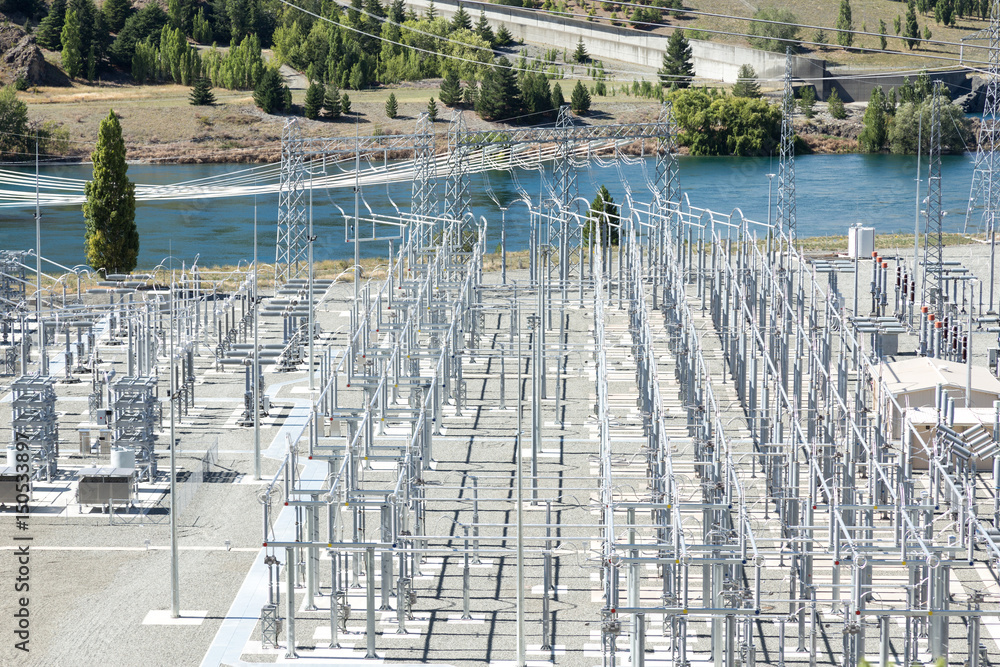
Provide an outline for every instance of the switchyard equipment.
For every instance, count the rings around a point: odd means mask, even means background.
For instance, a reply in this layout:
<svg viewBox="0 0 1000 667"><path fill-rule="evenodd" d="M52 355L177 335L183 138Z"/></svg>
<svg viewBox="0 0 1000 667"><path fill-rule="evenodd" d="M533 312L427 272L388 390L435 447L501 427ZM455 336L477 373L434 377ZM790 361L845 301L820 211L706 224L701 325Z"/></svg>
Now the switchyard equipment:
<svg viewBox="0 0 1000 667"><path fill-rule="evenodd" d="M875 649L885 663L891 651L905 663L960 654L982 665L982 618L1000 615L991 596L1000 590L982 571L1000 563L1000 505L992 500L996 476L974 466L1000 449L990 428L957 429L953 407L958 397L941 388L932 411L933 435L898 416L917 406L900 404L881 366L901 337L918 337L937 364L970 362L972 326L987 319L975 300L983 282L943 282L947 266L931 232L928 258L872 257L870 305L856 288L850 300L837 290L837 273L861 274L863 263L814 262L795 246L793 154L783 151L780 215L774 225L680 201L668 109L652 127L582 129L562 119L555 128L512 130L501 139L470 133L454 120L444 210L430 243L417 222L392 254L385 281L357 283L347 344L319 350L320 382L301 441L290 441L279 470L262 494L265 550L285 574L284 652L296 656L297 583L310 610L325 596L331 647L343 641L348 615L362 614L365 655L380 656L379 622L402 635L442 592L419 584L429 564L459 558L461 578L440 580L461 602L461 619L475 619L472 564L507 559L516 561L515 652L523 665L529 640L556 661L569 639L554 629L552 602L562 598L552 582L590 569L596 581L590 619L604 666L708 660L719 667L785 661L792 646L810 661L856 666ZM526 195L534 257L526 280L491 283L483 278L482 259L490 226L463 214L463 155L488 143L510 156L540 143L571 144L598 140L652 141L660 168L648 184L653 201L640 202L629 186L618 218L598 220L618 231L619 246L605 245L603 232L584 240L585 217L573 207L575 161L568 158L538 202ZM543 447L549 434L566 431L573 358L587 357L592 388L590 474L551 484ZM472 430L468 456L482 456L482 443L514 447L515 455L455 484L443 471L452 461L439 455L454 429L498 400L501 407L489 434ZM596 529L557 519L588 490ZM914 316L920 266L936 273L922 312ZM261 610L270 641L277 644L277 595ZM280 529L274 517L276 498L297 518ZM582 316L590 320L588 344L572 341ZM949 327L927 333L925 323L935 312ZM526 582L540 582L535 604L527 601ZM573 456L563 443L559 460L572 467ZM507 398L505 386L518 386L517 399ZM529 526L523 510L538 508ZM711 628L704 640L696 624Z"/></svg>
<svg viewBox="0 0 1000 667"><path fill-rule="evenodd" d="M49 479L56 474L59 451L59 430L55 406L56 402L55 383L54 378L37 375L19 377L11 386L12 400L12 441L15 445L20 442L27 443L31 454L31 477Z"/></svg>
<svg viewBox="0 0 1000 667"><path fill-rule="evenodd" d="M997 321L983 304L987 284L971 268L950 263L938 241L940 180L932 182L927 216L928 255L815 258L796 246L794 162L789 118L783 126L777 219L763 222L697 205L681 194L671 109L665 105L654 123L582 126L563 109L554 127L473 133L457 113L449 126L447 159L433 158L433 127L424 116L412 136L304 140L294 120L285 129L274 293L259 294L256 267L221 276L186 267L104 280L107 304L46 304L34 327L86 321L95 340L70 352L89 355L97 403L108 390L117 468L81 472L80 503L130 503L138 481L157 477L158 383L170 381L170 456L177 455L176 423L193 403L199 346L216 370L243 367L243 409L232 412L233 422L261 429L266 374L289 371L269 392L309 379L266 454L279 457L258 493L262 550L245 585L259 600L260 645L241 607L219 635L245 633L233 661L261 649L328 665L361 657L348 651L356 641L366 658L448 660L456 642L445 624L482 624L490 629L462 637L475 661L539 657L548 662L746 667L792 660L856 667L865 659L908 664L941 658L978 667L997 646L1000 540L997 385L972 369L975 348ZM414 205L388 214L367 209L358 172L356 210L343 213L346 242L382 240L389 248L384 276L363 278L357 265L342 332L328 336L317 324L319 306L336 286L313 276L310 191L329 165L411 155ZM498 234L494 221L469 214L470 173L532 162L543 152L557 161L536 197L517 188L528 215L531 258L528 269L487 274L483 260ZM590 213L577 194L580 170L593 158L623 164L628 144L656 160L644 188L627 182L617 215ZM915 350L936 373L910 393L893 381L895 355ZM101 368L96 349L111 339L128 365L121 377ZM180 613L176 538L172 542L172 609ZM20 346L30 330L22 319L11 341ZM443 200L438 200L438 166L446 168ZM261 478L259 441L255 438L255 477ZM784 109L790 113L791 76L787 77Z"/></svg>
<svg viewBox="0 0 1000 667"><path fill-rule="evenodd" d="M150 482L155 478L157 470L157 459L154 448L157 437L156 430L162 418L158 396L158 377L123 377L114 382L111 386L112 397L110 405L113 412L112 431L112 446L128 448L134 450L137 464L141 469L140 477Z"/></svg>

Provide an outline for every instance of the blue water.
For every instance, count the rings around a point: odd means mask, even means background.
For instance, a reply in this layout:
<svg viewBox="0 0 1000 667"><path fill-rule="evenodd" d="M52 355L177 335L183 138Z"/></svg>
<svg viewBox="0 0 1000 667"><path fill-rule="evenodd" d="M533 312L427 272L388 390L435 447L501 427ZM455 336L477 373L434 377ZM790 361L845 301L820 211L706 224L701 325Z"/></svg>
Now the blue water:
<svg viewBox="0 0 1000 667"><path fill-rule="evenodd" d="M847 227L859 222L875 227L877 233L913 232L916 186L916 156L850 154L801 156L795 160L798 236L846 234ZM199 265L232 264L253 258L253 198L138 203L136 216L140 234L140 267L151 267L169 255L188 262L200 254ZM693 205L728 213L738 206L748 218L767 220L768 174L777 172L778 163L767 158L712 158L680 157L681 188ZM314 228L318 238L313 252L317 259L345 259L353 256L353 246L344 242L344 221L335 204L352 213L355 199L351 189L333 189L314 192ZM83 215L79 207L47 207L42 212L42 255L70 267L83 263ZM942 170L946 230L962 230L972 175L972 155L944 156ZM137 183L168 184L246 169L245 165L210 164L204 165L131 165L128 174ZM27 249L35 247L34 210L26 209L0 209L0 249ZM277 211L277 195L258 198L258 252L262 261L274 261ZM578 172L579 194L591 200L600 184L606 185L619 203L625 198L618 169L594 165ZM405 210L410 206L410 183L365 187L363 196L373 211L391 215L396 213L389 199ZM475 216L485 215L490 222L490 249L498 243L501 215L488 193L486 177L473 175L470 189ZM527 248L527 213L524 204L516 204L506 214L509 248ZM645 172L652 173L652 161L620 167L637 200L649 200ZM513 178L505 172L490 172L488 183L503 206L519 198ZM88 165L45 166L44 175L90 179ZM544 188L538 171L518 172L516 181L536 200ZM362 256L383 255L386 243L365 243ZM920 199L926 196L927 171L925 158ZM444 197L443 177L437 187L439 199ZM776 205L777 181L775 177L771 205ZM551 174L544 179L551 186Z"/></svg>

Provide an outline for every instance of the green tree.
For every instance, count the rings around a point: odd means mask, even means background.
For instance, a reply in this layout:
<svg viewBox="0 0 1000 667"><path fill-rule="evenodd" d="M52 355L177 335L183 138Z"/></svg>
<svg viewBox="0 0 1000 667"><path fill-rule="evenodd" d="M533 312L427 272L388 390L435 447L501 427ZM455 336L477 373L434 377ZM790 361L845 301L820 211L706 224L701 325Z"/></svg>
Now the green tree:
<svg viewBox="0 0 1000 667"><path fill-rule="evenodd" d="M49 12L39 25L35 33L36 40L39 45L47 49L55 51L61 49L61 33L63 29L66 9L66 0L54 0L49 8Z"/></svg>
<svg viewBox="0 0 1000 667"><path fill-rule="evenodd" d="M133 11L131 0L105 0L101 10L108 28L113 33L119 33L124 26L126 21Z"/></svg>
<svg viewBox="0 0 1000 667"><path fill-rule="evenodd" d="M61 36L62 50L62 67L71 78L76 78L82 73L84 64L83 59L79 20L75 11L67 10L65 21Z"/></svg>
<svg viewBox="0 0 1000 667"><path fill-rule="evenodd" d="M879 19L879 37L880 49L884 51L887 49L887 40L886 35L887 27L883 19Z"/></svg>
<svg viewBox="0 0 1000 667"><path fill-rule="evenodd" d="M573 112L579 114L585 114L589 111L591 104L591 97L589 92L580 80L576 84L572 92L570 102L570 106Z"/></svg>
<svg viewBox="0 0 1000 667"><path fill-rule="evenodd" d="M923 41L927 41L931 40L932 36L932 32L930 29L929 25L925 24L923 32Z"/></svg>
<svg viewBox="0 0 1000 667"><path fill-rule="evenodd" d="M450 25L452 33L460 30L467 30L472 31L473 25L471 18L463 6L459 4L458 10L453 17Z"/></svg>
<svg viewBox="0 0 1000 667"><path fill-rule="evenodd" d="M216 100L209 80L204 77L196 77L189 97L191 105L204 105L211 106L215 104Z"/></svg>
<svg viewBox="0 0 1000 667"><path fill-rule="evenodd" d="M342 113L346 115L350 113L351 109L351 101L349 96L345 91L341 98L341 105Z"/></svg>
<svg viewBox="0 0 1000 667"><path fill-rule="evenodd" d="M854 37L853 32L852 12L849 0L841 0L838 18L836 28L838 31L837 40L839 45L848 48L852 46Z"/></svg>
<svg viewBox="0 0 1000 667"><path fill-rule="evenodd" d="M561 86L557 81L552 88L552 105L553 109L557 110L565 104L565 101Z"/></svg>
<svg viewBox="0 0 1000 667"><path fill-rule="evenodd" d="M905 102L897 109L888 130L888 143L892 152L898 154L916 154L918 137L922 139L921 151L926 152L929 148L929 144L932 98L927 98L917 102ZM942 96L940 105L941 141L942 152L963 153L966 144L972 138L971 121L965 115L960 107L950 104L946 96ZM920 133L921 124L923 129Z"/></svg>
<svg viewBox="0 0 1000 667"><path fill-rule="evenodd" d="M900 35L902 28L901 16L897 14L897 16L893 19L894 31L896 36Z"/></svg>
<svg viewBox="0 0 1000 667"><path fill-rule="evenodd" d="M446 72L440 88L439 97L442 103L449 107L451 107L461 103L462 99L462 93L460 81L457 71L453 68L449 67Z"/></svg>
<svg viewBox="0 0 1000 667"><path fill-rule="evenodd" d="M590 57L586 49L581 36L578 40L573 56L574 62L579 63L586 63L590 61Z"/></svg>
<svg viewBox="0 0 1000 667"><path fill-rule="evenodd" d="M93 180L86 183L83 210L85 221L85 250L88 263L103 274L129 273L136 267L139 249L139 236L135 221L135 186L127 177L126 151L119 120L112 110L100 124L98 140L91 157L93 164Z"/></svg>
<svg viewBox="0 0 1000 667"><path fill-rule="evenodd" d="M31 152L28 121L27 105L17 97L16 90L12 84L0 88L0 127L4 128L4 132L0 132L0 159L24 160L24 156L18 153Z"/></svg>
<svg viewBox="0 0 1000 667"><path fill-rule="evenodd" d="M930 97L933 93L933 86L927 74L926 70L923 70L918 73L913 89L913 97L914 101L922 101Z"/></svg>
<svg viewBox="0 0 1000 667"><path fill-rule="evenodd" d="M393 119L397 117L398 113L398 103L394 93L391 92L385 104L385 113L388 118Z"/></svg>
<svg viewBox="0 0 1000 667"><path fill-rule="evenodd" d="M588 211L583 231L583 242L585 246L589 247L595 237L599 237L599 242L602 248L619 245L620 236L620 221L619 210L606 186L602 185L599 189Z"/></svg>
<svg viewBox="0 0 1000 667"><path fill-rule="evenodd" d="M502 56L496 60L495 67L488 68L484 75L475 106L477 113L485 120L503 120L520 114L522 109L520 95L516 78L510 63L505 57Z"/></svg>
<svg viewBox="0 0 1000 667"><path fill-rule="evenodd" d="M435 97L431 97L428 102L427 111L428 117L431 122L433 122L437 119L438 113L438 108L435 101Z"/></svg>
<svg viewBox="0 0 1000 667"><path fill-rule="evenodd" d="M761 98L761 91L754 68L748 64L744 64L739 68L737 82L733 87L732 93L735 97L756 98Z"/></svg>
<svg viewBox="0 0 1000 667"><path fill-rule="evenodd" d="M911 51L919 42L919 37L920 33L916 15L914 0L909 0L907 8L904 35L904 40Z"/></svg>
<svg viewBox="0 0 1000 667"><path fill-rule="evenodd" d="M199 8L197 13L194 17L192 27L192 37L194 41L200 44L212 44L214 40L212 25L211 21L207 19L203 8Z"/></svg>
<svg viewBox="0 0 1000 667"><path fill-rule="evenodd" d="M664 53L662 66L658 73L659 78L662 86L668 87L675 85L679 88L685 88L689 87L694 76L693 56L691 48L683 34L683 30L675 29L669 38L666 52Z"/></svg>
<svg viewBox="0 0 1000 667"><path fill-rule="evenodd" d="M846 110L843 102L839 96L836 89L833 89L827 100L828 110L831 116L836 119L842 119L846 118Z"/></svg>
<svg viewBox="0 0 1000 667"><path fill-rule="evenodd" d="M867 153L876 153L881 151L885 145L887 138L887 123L885 109L885 100L881 87L877 87L873 90L863 118L863 128L858 139L860 150Z"/></svg>
<svg viewBox="0 0 1000 667"><path fill-rule="evenodd" d="M318 82L313 82L308 86L305 97L304 112L306 118L313 120L318 119L324 103L325 93L324 86Z"/></svg>
<svg viewBox="0 0 1000 667"><path fill-rule="evenodd" d="M266 115L284 110L284 86L282 77L277 68L268 66L254 89L254 102Z"/></svg>
<svg viewBox="0 0 1000 667"><path fill-rule="evenodd" d="M827 33L821 28L816 30L813 36L813 42L817 44L817 48L823 49L828 43L827 41L828 39Z"/></svg>
<svg viewBox="0 0 1000 667"><path fill-rule="evenodd" d="M760 8L752 17L757 20L751 21L749 42L754 47L766 50L784 53L787 47L797 48L798 42L798 20L795 14L786 9L774 7Z"/></svg>
<svg viewBox="0 0 1000 667"><path fill-rule="evenodd" d="M800 88L800 95L799 106L802 113L807 119L811 119L814 114L814 106L816 98L814 86L807 85Z"/></svg>
<svg viewBox="0 0 1000 667"><path fill-rule="evenodd" d="M336 86L331 84L326 88L323 106L326 117L333 119L340 117L342 110L340 93Z"/></svg>
<svg viewBox="0 0 1000 667"><path fill-rule="evenodd" d="M540 114L552 111L552 95L547 78L543 73L535 71L526 71L520 79L520 91L526 112L530 114Z"/></svg>
<svg viewBox="0 0 1000 667"><path fill-rule="evenodd" d="M496 46L496 37L486 17L484 10L481 10L479 18L475 27L475 33L486 42L492 46Z"/></svg>
<svg viewBox="0 0 1000 667"><path fill-rule="evenodd" d="M501 47L506 46L514 41L513 37L505 25L501 24L500 28L497 30L494 42L494 46Z"/></svg>

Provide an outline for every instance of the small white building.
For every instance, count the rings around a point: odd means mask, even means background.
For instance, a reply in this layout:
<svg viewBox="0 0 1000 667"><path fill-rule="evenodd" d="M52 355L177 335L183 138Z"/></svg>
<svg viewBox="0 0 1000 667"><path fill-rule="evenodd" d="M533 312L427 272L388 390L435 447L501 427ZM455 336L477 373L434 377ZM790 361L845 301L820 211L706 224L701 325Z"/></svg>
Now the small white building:
<svg viewBox="0 0 1000 667"><path fill-rule="evenodd" d="M1000 401L1000 381L990 373L987 367L972 365L971 370L967 364L926 357L881 364L881 389L876 392L876 399L885 410L888 420L886 426L889 440L902 440L906 434L912 453L912 466L919 469L927 467L925 449L917 439L928 444L936 433L938 414L936 403L937 389L940 385L954 401L955 407L951 429L960 434L981 426L993 435L996 412L995 402ZM992 460L979 460L976 468L987 470L992 468ZM967 408L965 397L971 383L971 401ZM915 429L908 429L907 424L912 425Z"/></svg>

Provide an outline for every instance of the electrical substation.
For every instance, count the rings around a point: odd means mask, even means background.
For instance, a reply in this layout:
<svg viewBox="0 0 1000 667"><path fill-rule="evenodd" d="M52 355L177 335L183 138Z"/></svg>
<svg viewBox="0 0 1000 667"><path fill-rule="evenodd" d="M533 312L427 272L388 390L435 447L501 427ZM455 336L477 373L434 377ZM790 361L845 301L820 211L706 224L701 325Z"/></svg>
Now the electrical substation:
<svg viewBox="0 0 1000 667"><path fill-rule="evenodd" d="M763 221L687 200L669 105L650 123L586 125L562 110L555 125L472 133L456 111L448 127L446 159L435 155L433 126L424 115L413 135L304 139L295 119L285 125L274 270L252 262L225 274L175 259L144 273L101 276L93 288L77 289L82 272L58 271L28 250L0 253L0 365L7 391L1 418L9 424L8 467L0 472L0 503L12 515L18 452L30 452L32 518L37 542L57 550L75 535L100 535L94 557L123 572L103 583L120 629L107 629L105 663L130 650L128 664L367 664L378 663L736 666L919 664L987 665L1000 656L1000 382L996 381L1000 327L991 242L1000 187L993 177L997 88L993 70L972 188L970 230L988 234L973 254L943 246L940 198L940 176L940 114L933 106L928 184L914 247L878 249L864 227L853 228L847 256L807 254L798 247L790 77L788 73L774 216ZM347 244L382 243L385 264L366 277L357 259L341 281L314 277L311 195L328 164L355 164L355 210L343 213ZM475 218L468 207L473 174L545 162L553 163L543 191L497 204L497 216ZM651 156L645 183L623 182L627 195L614 217L590 215L576 178L590 160L619 165ZM366 203L361 162L390 155L413 183L410 210L374 211ZM507 211L522 207L531 224L528 259L507 262ZM38 664L68 664L75 648L54 633ZM496 247L500 265L488 271L484 259Z"/></svg>

